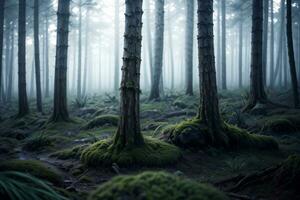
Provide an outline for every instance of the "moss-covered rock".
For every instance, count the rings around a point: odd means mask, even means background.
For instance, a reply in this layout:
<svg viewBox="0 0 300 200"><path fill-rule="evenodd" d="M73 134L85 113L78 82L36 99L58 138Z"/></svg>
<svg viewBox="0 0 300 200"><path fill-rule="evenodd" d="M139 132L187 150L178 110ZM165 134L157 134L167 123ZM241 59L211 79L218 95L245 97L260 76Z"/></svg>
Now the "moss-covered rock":
<svg viewBox="0 0 300 200"><path fill-rule="evenodd" d="M277 149L278 145L276 141L271 137L252 134L235 126L229 125L224 123L223 127L218 134L218 139L211 130L210 131L206 125L202 123L200 119L192 119L183 122L179 124L170 126L166 128L162 131L161 138L169 142L181 147L188 148L195 148L200 149L205 148L209 146L220 147L224 147L233 149L236 148L250 148L273 149Z"/></svg>
<svg viewBox="0 0 300 200"><path fill-rule="evenodd" d="M25 150L32 151L38 151L46 148L53 145L54 139L51 138L45 135L40 134L40 135L35 136L27 139L23 147Z"/></svg>
<svg viewBox="0 0 300 200"><path fill-rule="evenodd" d="M33 160L10 160L0 164L0 171L17 171L25 173L27 173L34 176L51 182L58 185L62 184L62 178L61 174L58 171L51 167L46 165L39 161Z"/></svg>
<svg viewBox="0 0 300 200"><path fill-rule="evenodd" d="M70 148L58 151L52 154L51 153L51 157L56 157L63 160L69 159L73 159L80 158L80 156L82 152L87 146L88 145L81 145L77 146Z"/></svg>
<svg viewBox="0 0 300 200"><path fill-rule="evenodd" d="M262 120L258 123L261 123L263 127L263 130L270 130L277 133L296 132L294 131L300 130L300 115L279 115L281 116L275 115Z"/></svg>
<svg viewBox="0 0 300 200"><path fill-rule="evenodd" d="M121 166L131 166L135 165L150 166L162 166L174 163L181 157L181 152L177 147L150 137L145 137L145 145L137 146L130 148L126 148L121 151L115 149L112 143L111 139L106 140L102 140L93 144L82 152L81 157L82 162L90 166L112 165L110 164L115 163Z"/></svg>
<svg viewBox="0 0 300 200"><path fill-rule="evenodd" d="M159 200L177 199L194 200L198 199L201 200L226 200L228 199L224 194L210 186L194 182L188 179L186 179L163 172L145 172L139 175L129 176L119 176L114 178L110 181L102 185L91 194L88 199L89 200L112 199L110 200L127 199Z"/></svg>
<svg viewBox="0 0 300 200"><path fill-rule="evenodd" d="M97 128L105 125L113 126L117 126L118 125L119 117L116 115L103 115L98 117L97 117L94 119L88 122L88 123L82 128L86 130L89 129Z"/></svg>

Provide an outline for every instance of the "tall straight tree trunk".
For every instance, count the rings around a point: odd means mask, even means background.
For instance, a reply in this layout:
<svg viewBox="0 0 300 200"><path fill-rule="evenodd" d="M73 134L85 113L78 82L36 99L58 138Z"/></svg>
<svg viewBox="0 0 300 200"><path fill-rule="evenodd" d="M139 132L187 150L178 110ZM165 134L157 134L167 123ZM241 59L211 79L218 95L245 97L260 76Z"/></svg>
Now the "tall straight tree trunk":
<svg viewBox="0 0 300 200"><path fill-rule="evenodd" d="M29 109L27 96L26 81L26 0L19 0L19 9L18 30L18 75L19 73L18 80L18 100L19 98L18 107L19 108L18 115L19 117L23 117L29 113Z"/></svg>
<svg viewBox="0 0 300 200"><path fill-rule="evenodd" d="M68 46L69 28L70 6L70 0L59 0L58 4L57 21L57 42L56 49L55 72L54 95L54 106L52 118L52 121L56 122L61 121L69 121L69 116L67 106L67 68Z"/></svg>
<svg viewBox="0 0 300 200"><path fill-rule="evenodd" d="M146 30L148 50L148 55L150 71L150 76L151 84L153 81L153 75L154 77L153 68L154 68L153 63L153 58L152 39L150 19L150 0L145 0L145 4L146 10L145 9L146 15Z"/></svg>
<svg viewBox="0 0 300 200"><path fill-rule="evenodd" d="M88 77L87 79L88 73L88 62L89 46L89 11L87 7L86 17L86 21L85 34L85 58L84 63L83 86L83 90L82 92L83 96L86 96L87 90L87 81Z"/></svg>
<svg viewBox="0 0 300 200"><path fill-rule="evenodd" d="M101 85L102 78L101 80L102 72L102 68L101 70L102 66L102 37L100 34L99 45L99 82L98 80L99 86L99 91L101 92L102 83Z"/></svg>
<svg viewBox="0 0 300 200"><path fill-rule="evenodd" d="M73 50L73 66L72 71L73 69L73 74L72 89L75 94L76 92L76 82L77 84L76 77L76 73L77 67L76 69L77 49L77 40L76 35L77 37L76 31L74 31L73 40L73 45L74 43Z"/></svg>
<svg viewBox="0 0 300 200"><path fill-rule="evenodd" d="M286 48L283 48L282 66L283 80L283 85L282 85L285 90L288 86L288 54L287 43L287 39L286 35L284 36L284 40L283 44L284 43Z"/></svg>
<svg viewBox="0 0 300 200"><path fill-rule="evenodd" d="M193 95L193 43L194 39L193 35L194 29L194 0L186 0L186 25L185 29L186 33L185 36L186 36L185 41L185 53L186 77L185 82L186 80L186 89L185 93L188 95Z"/></svg>
<svg viewBox="0 0 300 200"><path fill-rule="evenodd" d="M8 75L10 59L10 54L11 40L10 35L11 37L11 28L10 19L6 19L6 23L5 38L5 66L4 70L5 70L3 82L3 91L2 98L4 102L7 100L6 90L8 83Z"/></svg>
<svg viewBox="0 0 300 200"><path fill-rule="evenodd" d="M227 83L226 66L226 0L222 0L222 89L225 90L227 89Z"/></svg>
<svg viewBox="0 0 300 200"><path fill-rule="evenodd" d="M144 141L143 137L141 133L140 122L140 107L139 103L140 97L140 72L141 56L142 34L142 0L127 0L125 4L126 5L125 22L124 46L121 91L120 98L121 96L120 107L120 120L118 130L115 136L113 146L120 150L130 147L134 146L143 145Z"/></svg>
<svg viewBox="0 0 300 200"><path fill-rule="evenodd" d="M267 98L266 94L264 90L263 77L262 56L263 28L263 1L259 0L253 0L252 11L252 30L251 59L251 69L250 90L249 103L246 107L245 110L249 110L253 108L257 103L263 103L263 104L267 103Z"/></svg>
<svg viewBox="0 0 300 200"><path fill-rule="evenodd" d="M2 95L3 81L2 77L3 79L3 65L2 67L3 59L3 36L4 28L3 30L4 24L4 10L5 0L1 0L3 1L0 1L0 103L2 100Z"/></svg>
<svg viewBox="0 0 300 200"><path fill-rule="evenodd" d="M149 99L152 100L161 98L160 97L160 84L162 85L163 84L162 75L163 55L164 35L164 0L156 0L155 3L155 12L156 10L155 17L155 33L154 64L153 80L151 84L151 90Z"/></svg>
<svg viewBox="0 0 300 200"><path fill-rule="evenodd" d="M49 81L49 75L50 77L49 72L49 36L48 32L49 28L49 17L47 12L46 17L46 23L45 40L45 72L46 70L45 77L46 75L45 80L45 97L49 97L50 96Z"/></svg>
<svg viewBox="0 0 300 200"><path fill-rule="evenodd" d="M34 44L35 60L35 64L36 82L36 88L37 108L38 112L42 112L42 101L41 86L41 82L40 63L40 59L39 40L39 0L34 0Z"/></svg>
<svg viewBox="0 0 300 200"><path fill-rule="evenodd" d="M288 53L289 57L290 71L292 82L293 93L294 97L294 101L295 107L299 107L299 103L298 84L296 71L296 67L294 53L293 39L292 20L292 2L291 0L287 0L287 17L286 15L287 20L286 29L287 37Z"/></svg>
<svg viewBox="0 0 300 200"><path fill-rule="evenodd" d="M169 56L170 66L171 86L171 90L173 93L174 89L174 80L175 82L174 77L175 79L174 74L175 69L174 62L174 57L173 46L172 27L173 27L171 18L170 13L171 13L169 7L168 8L168 14L169 18L168 23L168 31L169 37L168 35L169 51ZM193 1L195 0L191 0L189 1Z"/></svg>
<svg viewBox="0 0 300 200"><path fill-rule="evenodd" d="M32 59L31 68L31 75L30 78L31 76L30 84L30 88L29 95L30 99L32 97L34 97L35 88L34 90L35 83L34 85L35 79L35 69L34 58Z"/></svg>
<svg viewBox="0 0 300 200"><path fill-rule="evenodd" d="M239 25L239 80L238 78L239 84L239 88L242 88L243 86L243 76L242 78L243 72L243 20L240 20Z"/></svg>
<svg viewBox="0 0 300 200"><path fill-rule="evenodd" d="M214 58L214 51L213 28L213 0L198 0L198 45L199 69L200 91L200 101L199 116L204 123L216 134L221 128L221 120L219 110L218 96L217 92L216 75L215 65Z"/></svg>
<svg viewBox="0 0 300 200"><path fill-rule="evenodd" d="M274 4L273 0L270 0L271 6L271 11L270 15L271 15L270 36L270 70L269 68L270 72L270 76L269 74L270 82L270 86L273 85L274 79Z"/></svg>
<svg viewBox="0 0 300 200"><path fill-rule="evenodd" d="M7 101L10 102L11 102L12 95L13 81L14 64L14 58L15 60L14 53L14 49L15 33L14 35L15 27L15 23L13 20L11 28L11 49L10 56L9 73L8 79L7 92Z"/></svg>
<svg viewBox="0 0 300 200"><path fill-rule="evenodd" d="M79 3L79 17L78 38L78 69L77 90L77 98L80 99L81 99L82 95L81 87L82 71L81 67L82 65L81 58L82 60L82 7L82 0L80 0Z"/></svg>
<svg viewBox="0 0 300 200"><path fill-rule="evenodd" d="M115 68L114 90L116 92L118 92L120 86L119 85L119 73L120 69L119 62L119 45L119 23L119 11L120 9L119 2L120 4L119 0L115 0L115 30L114 46L115 44L114 49L115 58L114 61Z"/></svg>
<svg viewBox="0 0 300 200"><path fill-rule="evenodd" d="M267 67L267 57L268 37L268 33L269 15L269 0L264 0L263 3L264 1L263 7L264 11L263 17L264 15L263 27L263 61L263 65L262 63L263 69L263 77L264 85L266 85Z"/></svg>
<svg viewBox="0 0 300 200"><path fill-rule="evenodd" d="M217 54L216 52L217 60L217 83L220 88L221 80L221 74L222 70L221 59L221 14L220 16L221 8L221 1L223 0L218 0L217 3Z"/></svg>

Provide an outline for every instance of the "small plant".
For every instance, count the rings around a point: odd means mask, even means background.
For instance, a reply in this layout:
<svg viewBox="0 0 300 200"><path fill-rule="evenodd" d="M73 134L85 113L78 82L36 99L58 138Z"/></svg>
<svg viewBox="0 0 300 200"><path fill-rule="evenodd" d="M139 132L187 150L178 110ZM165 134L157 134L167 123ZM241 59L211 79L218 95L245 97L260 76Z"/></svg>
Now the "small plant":
<svg viewBox="0 0 300 200"><path fill-rule="evenodd" d="M77 98L76 97L74 104L76 108L82 108L86 106L87 104L87 96L83 96L85 97Z"/></svg>

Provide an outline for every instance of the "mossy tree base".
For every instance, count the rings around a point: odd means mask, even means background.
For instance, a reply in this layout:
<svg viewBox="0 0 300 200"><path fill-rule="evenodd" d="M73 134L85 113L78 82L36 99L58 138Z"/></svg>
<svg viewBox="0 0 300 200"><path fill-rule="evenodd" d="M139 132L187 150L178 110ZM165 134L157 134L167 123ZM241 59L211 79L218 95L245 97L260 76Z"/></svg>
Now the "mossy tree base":
<svg viewBox="0 0 300 200"><path fill-rule="evenodd" d="M89 166L108 166L114 163L116 163L121 166L131 166L135 165L146 166L163 166L175 163L181 156L181 152L177 147L161 141L151 138L147 137L144 138L145 144L140 146L126 147L121 150L118 149L113 145L113 141L110 139L106 140L102 140L98 142L93 144L84 150L81 155L81 161Z"/></svg>
<svg viewBox="0 0 300 200"><path fill-rule="evenodd" d="M251 134L246 131L234 126L224 123L218 133L212 130L211 130L199 119L192 119L183 122L177 125L170 126L166 128L162 131L161 138L168 142L184 148L191 148L202 149L210 146L217 147L227 148L231 149L240 148L248 148L273 149L278 149L278 145L276 141L271 137Z"/></svg>
<svg viewBox="0 0 300 200"><path fill-rule="evenodd" d="M91 194L88 199L89 200L112 199L110 200L125 199L135 199L154 200L177 199L184 199L189 200L193 199L210 200L226 200L228 199L224 194L217 190L209 186L202 184L197 183L187 179L182 178L169 174L162 172L145 172L139 175L131 176L119 176L114 178L110 181L102 185Z"/></svg>

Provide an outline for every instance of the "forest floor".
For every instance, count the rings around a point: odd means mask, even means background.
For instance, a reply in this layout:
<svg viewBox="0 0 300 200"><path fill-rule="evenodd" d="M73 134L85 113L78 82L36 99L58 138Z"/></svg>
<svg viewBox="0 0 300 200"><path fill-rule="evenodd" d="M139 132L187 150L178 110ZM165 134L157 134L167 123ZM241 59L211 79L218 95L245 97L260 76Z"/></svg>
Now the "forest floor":
<svg viewBox="0 0 300 200"><path fill-rule="evenodd" d="M224 180L239 176L255 173L276 165L285 160L289 155L300 154L300 111L291 108L281 107L271 109L257 108L251 113L242 113L241 110L246 103L247 95L244 91L220 92L220 108L223 119L229 123L245 129L252 133L273 136L279 143L279 151L265 151L256 149L242 150L227 150L211 148L203 150L193 150L182 149L183 157L177 164L160 168L135 167L123 168L117 166L97 168L88 168L81 164L79 156L80 149L93 142L109 137L116 131L119 108L118 99L107 94L100 96L92 96L81 102L76 101L70 102L70 115L73 119L73 123L62 123L54 124L48 123L52 105L50 99L46 99L43 105L45 110L43 114L32 113L25 118L17 119L14 114L17 113L16 102L10 105L0 105L0 171L2 163L6 163L10 160L38 160L64 178L59 187L66 189L75 198L84 199L90 191L119 174L134 174L144 171L165 171L190 178L196 181L212 184L224 191L230 186L222 184ZM143 134L156 137L164 127L194 117L197 113L199 96L190 97L180 94L167 94L160 102L148 102L146 94L141 96L141 119ZM231 199L289 199L287 195L274 198L275 193L272 192L272 188L250 185L233 194ZM272 101L287 105L293 105L290 91L268 93ZM31 109L36 108L33 99L30 103Z"/></svg>

